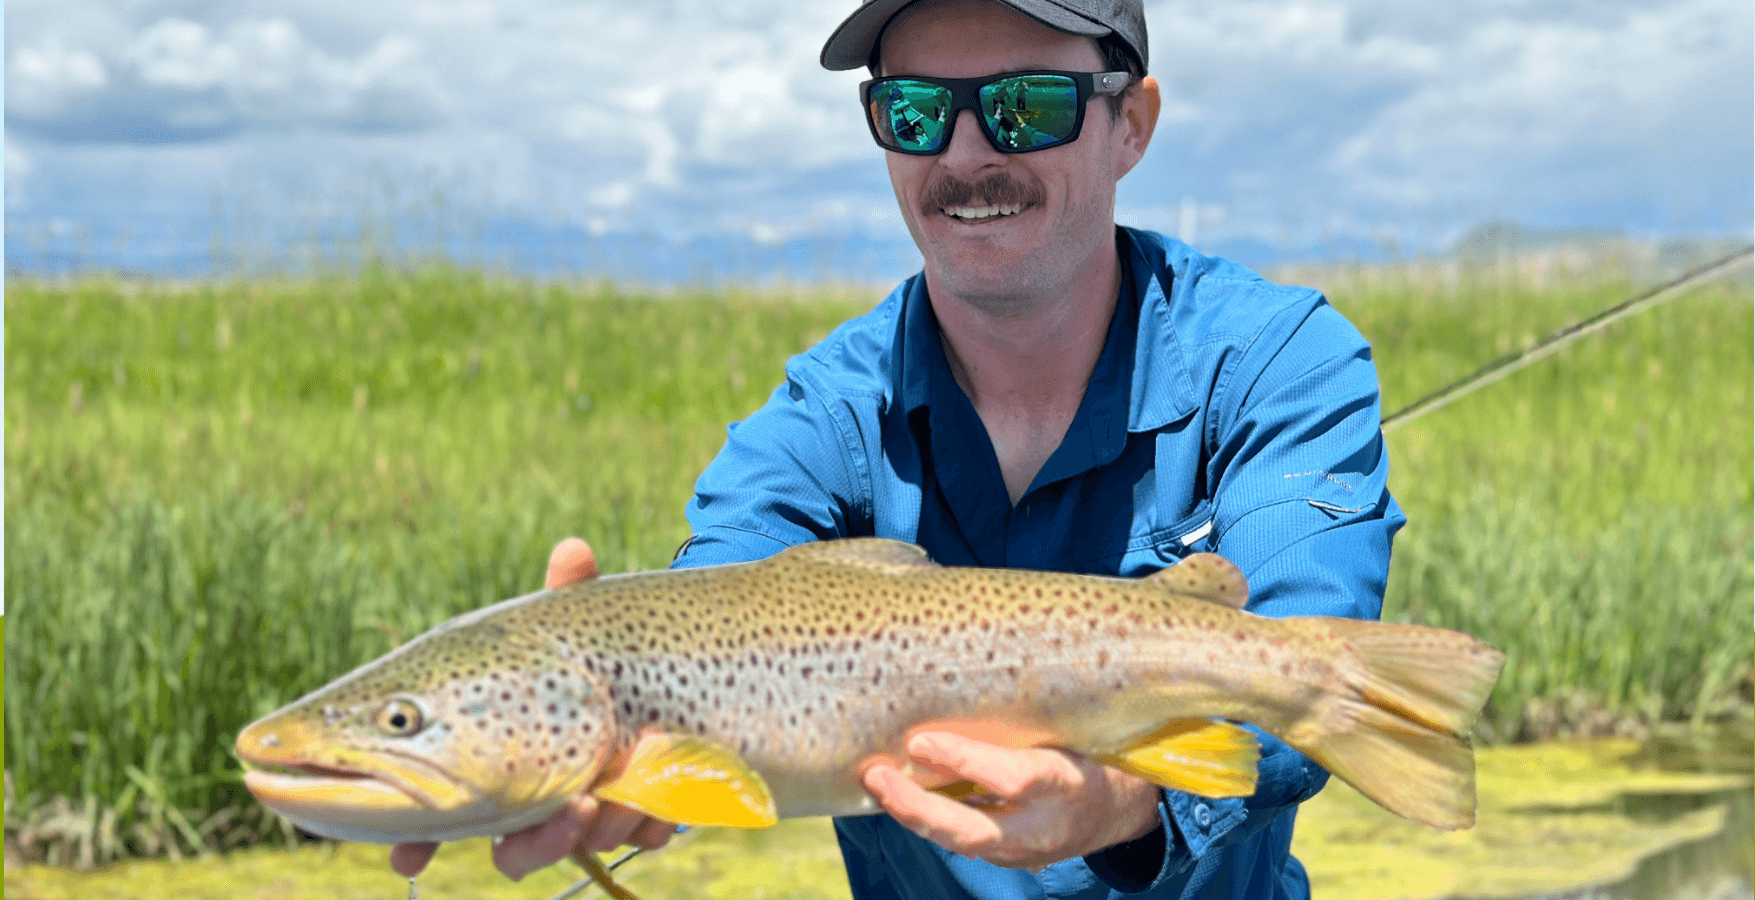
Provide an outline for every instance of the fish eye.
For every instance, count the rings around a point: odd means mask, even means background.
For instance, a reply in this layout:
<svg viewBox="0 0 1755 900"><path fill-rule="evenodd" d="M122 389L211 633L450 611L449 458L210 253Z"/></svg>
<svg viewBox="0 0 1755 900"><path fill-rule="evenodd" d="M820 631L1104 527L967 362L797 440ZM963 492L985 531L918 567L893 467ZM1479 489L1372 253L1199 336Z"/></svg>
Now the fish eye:
<svg viewBox="0 0 1755 900"><path fill-rule="evenodd" d="M419 731L424 723L420 706L410 699L397 697L390 700L381 708L377 716L377 726L388 734L396 736L409 736Z"/></svg>

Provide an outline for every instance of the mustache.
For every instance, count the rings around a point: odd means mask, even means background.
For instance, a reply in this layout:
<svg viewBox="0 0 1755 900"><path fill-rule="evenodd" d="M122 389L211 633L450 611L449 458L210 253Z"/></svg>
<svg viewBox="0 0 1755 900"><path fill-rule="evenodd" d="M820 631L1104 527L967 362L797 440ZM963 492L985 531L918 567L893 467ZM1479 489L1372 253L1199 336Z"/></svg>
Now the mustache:
<svg viewBox="0 0 1755 900"><path fill-rule="evenodd" d="M946 207L1021 205L1037 204L1043 201L1041 189L1015 180L1007 173L995 173L976 181L969 182L951 178L944 178L932 184L926 192L923 204L930 213Z"/></svg>

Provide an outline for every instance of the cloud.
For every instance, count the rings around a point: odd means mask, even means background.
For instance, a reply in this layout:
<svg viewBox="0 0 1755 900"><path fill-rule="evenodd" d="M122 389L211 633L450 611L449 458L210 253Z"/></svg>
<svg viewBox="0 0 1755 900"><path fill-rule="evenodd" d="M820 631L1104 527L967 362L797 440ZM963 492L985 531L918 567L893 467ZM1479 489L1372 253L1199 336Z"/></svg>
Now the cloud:
<svg viewBox="0 0 1755 900"><path fill-rule="evenodd" d="M200 216L216 196L316 218L399 204L416 217L437 206L481 220L499 216L564 223L595 234L745 234L766 244L811 232L903 235L884 167L857 109L854 89L864 72L825 73L816 54L855 0L646 0L349 0L12 0L6 9L7 218L41 214L103 219L148 206ZM1470 0L1438 5L1391 0L1148 0L1153 70L1164 86L1165 111L1149 154L1120 187L1122 220L1174 232L1189 222L1204 241L1306 247L1322 241L1438 243L1485 218L1630 229L1746 227L1751 217L1751 12L1746 0Z"/></svg>
<svg viewBox="0 0 1755 900"><path fill-rule="evenodd" d="M221 139L244 131L313 128L352 132L410 132L428 128L444 120L447 100L435 70L424 60L418 43L405 35L383 35L353 59L336 56L313 44L295 23L285 18L239 19L218 28L180 17L165 17L148 24L124 44L104 50L66 48L58 35L8 53L7 126L28 137L65 142L156 143Z"/></svg>
<svg viewBox="0 0 1755 900"><path fill-rule="evenodd" d="M1751 10L1736 0L1671 0L1667 2L1402 4L1383 0L1198 3L1177 1L1151 6L1155 64L1172 109L1123 204L1155 224L1173 228L1177 197L1190 197L1228 209L1224 228L1276 237L1352 234L1375 240L1385 232L1428 230L1453 235L1484 218L1506 217L1549 226L1646 229L1654 226L1714 230L1749 222L1750 184Z"/></svg>

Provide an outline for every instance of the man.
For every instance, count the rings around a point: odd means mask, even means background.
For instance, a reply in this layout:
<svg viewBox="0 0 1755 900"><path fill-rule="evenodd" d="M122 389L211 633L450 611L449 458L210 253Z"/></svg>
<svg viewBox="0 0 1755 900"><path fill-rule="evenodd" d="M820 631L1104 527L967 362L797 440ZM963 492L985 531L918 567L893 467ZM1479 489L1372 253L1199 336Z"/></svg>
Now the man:
<svg viewBox="0 0 1755 900"><path fill-rule="evenodd" d="M885 156L898 204L926 265L882 303L788 364L786 381L761 410L731 429L726 447L700 478L687 514L695 530L676 566L759 560L793 543L872 534L921 543L936 562L1142 576L1202 549L1226 555L1249 576L1255 613L1378 616L1393 535L1404 520L1387 491L1375 372L1364 340L1312 290L1282 288L1170 239L1114 225L1115 183L1143 157L1159 111L1159 87L1145 72L1145 26L1138 0L870 0L831 36L822 60L832 70L870 63L879 79L862 92L868 123ZM1221 801L1170 791L1058 749L1005 749L946 734L923 734L907 747L917 762L953 771L1006 801L980 809L922 789L893 767L871 768L864 783L889 814L836 820L854 897L1307 897L1308 881L1289 851L1295 807L1325 784L1326 772L1266 734L1256 795ZM604 851L624 842L661 846L672 827L585 796L539 828L505 839L495 860L513 878L559 859L577 844ZM548 582L563 583L596 573L588 550L574 540L556 549ZM398 871L419 871L431 848L408 846L394 852Z"/></svg>

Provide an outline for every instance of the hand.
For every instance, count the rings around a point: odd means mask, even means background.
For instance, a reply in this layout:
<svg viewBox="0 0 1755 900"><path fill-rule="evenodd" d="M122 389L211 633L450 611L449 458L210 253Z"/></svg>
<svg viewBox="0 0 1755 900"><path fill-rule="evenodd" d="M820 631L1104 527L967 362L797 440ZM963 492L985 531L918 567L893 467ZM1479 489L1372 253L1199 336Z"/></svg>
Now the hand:
<svg viewBox="0 0 1755 900"><path fill-rule="evenodd" d="M603 802L584 791L544 822L506 837L493 847L495 867L514 882L569 855L576 847L595 852L610 850L625 843L649 849L664 847L676 830L675 825L616 804ZM552 550L544 586L555 588L595 578L600 574L591 549L583 540L570 536ZM404 877L413 878L425 868L438 848L434 842L397 844L390 853L391 867Z"/></svg>
<svg viewBox="0 0 1755 900"><path fill-rule="evenodd" d="M864 785L895 819L917 834L963 856L981 859L1001 867L1039 870L1050 864L1145 836L1158 826L1158 788L1143 779L1065 751L1050 749L1010 749L943 732L922 732L909 739L907 751L915 763L972 782L998 799L998 806L978 808L925 789L891 764L879 762L864 772Z"/></svg>

